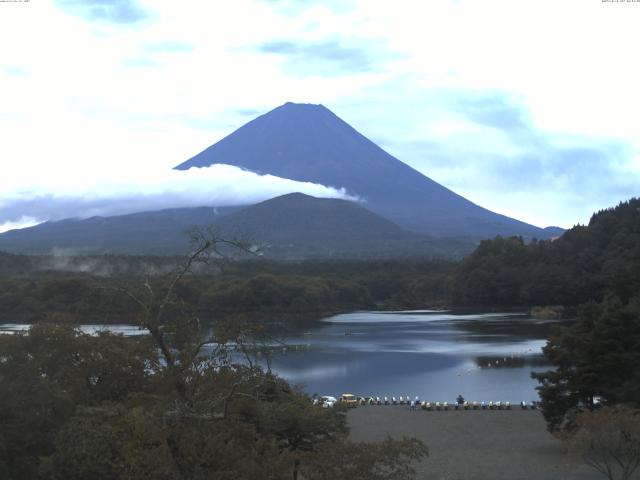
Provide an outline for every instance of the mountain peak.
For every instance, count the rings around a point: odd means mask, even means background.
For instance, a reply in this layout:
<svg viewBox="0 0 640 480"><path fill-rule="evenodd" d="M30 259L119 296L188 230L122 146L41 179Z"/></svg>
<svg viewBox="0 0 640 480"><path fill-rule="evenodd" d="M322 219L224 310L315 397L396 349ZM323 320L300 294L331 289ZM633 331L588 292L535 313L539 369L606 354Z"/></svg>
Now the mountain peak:
<svg viewBox="0 0 640 480"><path fill-rule="evenodd" d="M281 120L296 122L315 122L321 119L339 122L341 120L326 107L322 104L302 103L287 102L282 105L270 111L256 119L268 120L274 122L283 121Z"/></svg>
<svg viewBox="0 0 640 480"><path fill-rule="evenodd" d="M277 198L285 199L298 200L302 200L314 198L318 198L307 194L305 194L301 192L291 192L291 193L280 195L282 196L274 197Z"/></svg>
<svg viewBox="0 0 640 480"><path fill-rule="evenodd" d="M279 107L276 108L297 109L320 109L329 110L325 106L321 104L303 103L297 103L288 101Z"/></svg>
<svg viewBox="0 0 640 480"><path fill-rule="evenodd" d="M349 194L363 199L367 208L409 230L440 236L466 236L485 237L517 235L528 237L547 238L542 229L490 211L478 206L427 177L394 157L361 134L323 105L287 102L249 122L221 140L175 168L185 170L194 167L205 167L215 164L229 164L261 174L267 174L303 182L310 182L345 190Z"/></svg>

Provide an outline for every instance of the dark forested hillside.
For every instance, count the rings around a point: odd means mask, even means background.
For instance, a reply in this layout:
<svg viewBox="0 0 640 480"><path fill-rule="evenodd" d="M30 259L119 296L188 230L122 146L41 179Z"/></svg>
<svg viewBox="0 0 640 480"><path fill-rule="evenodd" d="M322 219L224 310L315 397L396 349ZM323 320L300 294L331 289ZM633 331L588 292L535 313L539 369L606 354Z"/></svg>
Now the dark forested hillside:
<svg viewBox="0 0 640 480"><path fill-rule="evenodd" d="M36 254L49 254L56 251L83 253L118 253L148 255L172 255L184 253L189 247L189 237L187 232L195 227L214 224L219 218L237 208L226 208L197 207L161 210L106 217L97 216L84 219L76 218L47 222L27 228L13 230L0 234L0 249L15 253Z"/></svg>
<svg viewBox="0 0 640 480"><path fill-rule="evenodd" d="M606 292L612 292L625 301L638 290L640 283L640 199L632 199L615 207L595 213L587 226L576 226L554 241L534 241L527 244L519 237L498 238L483 241L475 252L461 263L455 282L454 303L462 305L524 305L547 304L577 305L591 300L600 301Z"/></svg>
<svg viewBox="0 0 640 480"><path fill-rule="evenodd" d="M248 238L260 245L261 254L269 258L288 259L335 258L367 259L386 258L460 258L471 251L477 243L469 239L451 238L446 239L416 234L403 229L394 223L356 203L338 199L317 198L299 193L293 193L274 198L245 208L221 218L215 225L224 236Z"/></svg>
<svg viewBox="0 0 640 480"><path fill-rule="evenodd" d="M336 312L370 308L417 308L450 305L451 276L456 264L452 262L408 261L329 261L277 262L257 259L252 261L232 262L200 269L197 275L184 280L176 292L180 299L195 308L204 321L220 315L257 312L291 322L313 321ZM113 287L142 283L148 275L152 281L173 271L178 258L128 256L32 257L3 254L5 268L0 273L0 322L39 322L62 318L82 323L125 323L133 321L134 310L130 299L116 294Z"/></svg>
<svg viewBox="0 0 640 480"><path fill-rule="evenodd" d="M14 276L28 274L33 270L35 261L34 263L34 258L23 255L15 255L0 251L0 276Z"/></svg>

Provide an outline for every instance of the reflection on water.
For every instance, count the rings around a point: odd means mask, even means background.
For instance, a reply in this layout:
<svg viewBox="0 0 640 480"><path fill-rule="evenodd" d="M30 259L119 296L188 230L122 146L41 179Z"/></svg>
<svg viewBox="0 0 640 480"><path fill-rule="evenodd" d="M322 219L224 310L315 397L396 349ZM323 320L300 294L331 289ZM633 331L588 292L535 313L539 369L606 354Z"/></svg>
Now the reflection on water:
<svg viewBox="0 0 640 480"><path fill-rule="evenodd" d="M530 371L549 368L540 351L553 322L532 320L525 314L501 313L460 315L450 312L412 311L408 312L360 312L335 316L326 320L326 325L299 336L288 337L286 341L293 344L307 343L308 349L274 355L271 360L272 369L292 382L301 384L308 393L338 395L346 391L360 395L387 396L416 396L434 401L453 401L458 394L475 401L529 401L537 399L536 384L530 377Z"/></svg>
<svg viewBox="0 0 640 480"><path fill-rule="evenodd" d="M553 321L532 320L525 314L501 313L461 315L450 312L428 311L403 312L359 312L331 317L319 328L283 339L288 344L305 348L274 348L271 352L270 363L272 370L294 383L301 384L307 392L337 396L346 391L365 396L418 396L424 400L453 402L459 393L471 401L509 401L513 403L537 399L536 382L529 377L532 370L543 370L549 367L541 353ZM103 329L131 336L149 333L131 325L81 325L81 330L92 335ZM30 328L22 324L1 324L0 333L9 333Z"/></svg>

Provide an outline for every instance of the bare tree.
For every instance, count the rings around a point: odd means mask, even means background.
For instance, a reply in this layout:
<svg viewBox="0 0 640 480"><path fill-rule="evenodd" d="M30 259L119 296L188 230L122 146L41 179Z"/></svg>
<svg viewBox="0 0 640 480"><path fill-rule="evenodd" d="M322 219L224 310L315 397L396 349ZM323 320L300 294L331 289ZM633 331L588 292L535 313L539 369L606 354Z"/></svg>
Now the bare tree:
<svg viewBox="0 0 640 480"><path fill-rule="evenodd" d="M610 480L629 480L640 465L640 411L619 405L618 407L606 407L593 411L586 411L579 414L576 420L576 428L565 440L569 452L580 455L588 465L601 473Z"/></svg>
<svg viewBox="0 0 640 480"><path fill-rule="evenodd" d="M140 308L137 320L138 326L147 330L158 348L163 364L173 380L177 392L183 399L187 394L187 388L197 380L196 376L206 362L200 356L204 346L214 346L213 351L207 358L217 360L226 357L228 351L224 344L229 339L229 335L222 335L216 338L212 335L203 337L199 318L191 310L176 294L176 288L188 276L193 275L196 270L218 265L230 256L237 253L256 254L256 249L245 240L221 238L213 228L196 228L189 232L191 243L190 252L182 258L177 267L168 274L154 277L147 275L140 284L114 287L129 298ZM220 337L226 340L220 342Z"/></svg>

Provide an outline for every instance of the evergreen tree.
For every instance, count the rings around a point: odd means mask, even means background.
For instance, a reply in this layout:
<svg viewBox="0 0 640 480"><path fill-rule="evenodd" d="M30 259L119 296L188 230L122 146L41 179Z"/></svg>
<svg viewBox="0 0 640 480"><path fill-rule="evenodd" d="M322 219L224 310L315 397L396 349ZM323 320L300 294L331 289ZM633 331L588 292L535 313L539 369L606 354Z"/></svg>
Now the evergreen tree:
<svg viewBox="0 0 640 480"><path fill-rule="evenodd" d="M601 303L591 303L581 307L577 320L571 326L563 328L552 335L544 349L544 354L556 368L550 371L532 374L541 384L538 388L542 403L543 412L550 431L573 427L576 416L581 410L593 410L596 404L611 405L623 404L640 407L640 311L640 294L626 303L611 294Z"/></svg>

